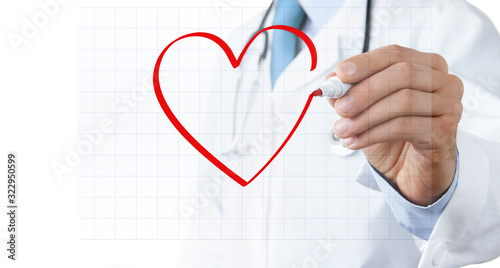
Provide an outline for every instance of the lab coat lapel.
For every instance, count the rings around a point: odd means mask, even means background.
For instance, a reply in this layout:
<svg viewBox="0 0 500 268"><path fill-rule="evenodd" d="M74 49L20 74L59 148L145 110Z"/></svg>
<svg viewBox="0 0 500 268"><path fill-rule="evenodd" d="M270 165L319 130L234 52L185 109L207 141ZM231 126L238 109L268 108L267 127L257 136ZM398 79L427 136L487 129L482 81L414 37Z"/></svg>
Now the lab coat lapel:
<svg viewBox="0 0 500 268"><path fill-rule="evenodd" d="M363 48L366 5L365 1L359 0L346 0L343 5L325 27L314 36L313 41L316 47L317 55L317 66L315 70L310 71L311 61L310 51L305 47L282 73L278 79L271 95L273 99L274 111L277 114L294 114L298 115L302 109L306 98L323 80L328 73L335 71L336 66L340 61L345 59L349 56L360 54ZM312 109L321 103L313 102L311 108ZM286 132L290 125L277 132ZM325 129L330 129L329 126L325 125ZM356 17L350 21L350 16ZM373 184L366 182L365 184Z"/></svg>

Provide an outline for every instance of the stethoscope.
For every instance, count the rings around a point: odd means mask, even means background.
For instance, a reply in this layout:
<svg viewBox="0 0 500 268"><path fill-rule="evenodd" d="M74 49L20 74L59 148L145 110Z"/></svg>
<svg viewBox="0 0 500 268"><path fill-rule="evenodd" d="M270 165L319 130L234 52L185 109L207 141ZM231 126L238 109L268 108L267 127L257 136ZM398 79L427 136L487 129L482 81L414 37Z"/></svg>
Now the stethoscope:
<svg viewBox="0 0 500 268"><path fill-rule="evenodd" d="M235 104L233 115L233 128L231 142L228 150L222 153L226 156L241 155L238 145L237 124L237 108ZM364 53L369 50L370 40L369 35L371 27L371 0L367 0L367 6L365 18L365 32L362 52ZM348 155L354 152L344 147L341 140L337 137L335 135L332 130L329 138L331 145L331 150L338 155ZM269 48L269 32L263 32L264 36L264 48L258 60L258 65L260 66L267 56ZM275 1L273 0L265 13L257 30L251 34L249 40L263 29ZM237 82L237 90L234 99L234 103L237 103L242 86L242 77L240 77ZM250 111L247 111L243 120L244 123ZM257 83L258 79L253 79L253 83ZM259 86L253 86L254 90ZM249 96L254 96L257 94L252 94ZM247 101L253 101L253 99Z"/></svg>

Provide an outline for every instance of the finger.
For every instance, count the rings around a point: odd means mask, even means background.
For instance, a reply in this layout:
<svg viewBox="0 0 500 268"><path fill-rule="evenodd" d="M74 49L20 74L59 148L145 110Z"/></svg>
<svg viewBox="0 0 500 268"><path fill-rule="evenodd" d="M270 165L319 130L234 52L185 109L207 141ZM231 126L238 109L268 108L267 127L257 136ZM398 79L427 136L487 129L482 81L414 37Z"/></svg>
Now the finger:
<svg viewBox="0 0 500 268"><path fill-rule="evenodd" d="M387 121L381 124L377 125L362 133L344 140L344 145L350 149L356 150L380 143L401 141L410 142L417 147L424 149L440 149L436 146L443 146L451 144L456 132L456 127L454 120L443 120L447 117L427 117L407 116L405 117L398 117Z"/></svg>
<svg viewBox="0 0 500 268"><path fill-rule="evenodd" d="M405 116L433 117L453 113L453 102L447 99L437 95L416 90L404 89L393 93L372 105L356 116L352 118L342 118L337 121L334 126L334 132L338 137L343 139L360 134L373 127L382 123L398 117Z"/></svg>
<svg viewBox="0 0 500 268"><path fill-rule="evenodd" d="M337 75L343 82L350 83L356 83L380 71L385 69L394 64L400 62L407 62L422 65L432 69L446 73L448 73L448 67L446 62L443 57L438 54L432 53L426 53L396 45L389 45L347 59L339 63L336 69Z"/></svg>
<svg viewBox="0 0 500 268"><path fill-rule="evenodd" d="M452 83L453 77L445 73L433 70L423 65L403 63L397 63L365 80L362 81L356 85L345 95L336 101L335 107L340 116L345 117L351 117L356 115L374 103L394 92L401 89L408 88L429 92L436 92L443 88L448 88L447 85ZM461 92L450 90L446 90L439 94L460 98Z"/></svg>
<svg viewBox="0 0 500 268"><path fill-rule="evenodd" d="M323 80L326 81L332 77L336 76L336 72L332 72L328 74L327 74L326 78Z"/></svg>

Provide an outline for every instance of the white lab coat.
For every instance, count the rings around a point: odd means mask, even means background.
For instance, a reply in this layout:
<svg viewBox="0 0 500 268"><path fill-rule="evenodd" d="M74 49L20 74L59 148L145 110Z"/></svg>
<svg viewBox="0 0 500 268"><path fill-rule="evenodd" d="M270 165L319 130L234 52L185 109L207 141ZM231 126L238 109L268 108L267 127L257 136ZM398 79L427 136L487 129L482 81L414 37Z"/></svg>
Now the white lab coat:
<svg viewBox="0 0 500 268"><path fill-rule="evenodd" d="M194 218L189 236L180 258L179 267L454 267L491 260L500 255L500 152L500 37L491 22L478 10L461 0L425 1L383 1L373 1L370 49L394 43L424 51L439 53L448 61L450 72L459 76L465 83L464 116L459 126L457 144L460 155L459 183L428 241L417 238L400 227L370 172L366 159L361 151L348 155L339 154L339 147L330 143L327 137L338 116L324 99L314 99L306 118L284 150L261 176L244 189L204 161L201 165L199 193L203 204ZM361 53L364 33L366 5L364 0L346 0L343 7L313 39L318 53L318 68L310 73L310 56L308 50L302 50L279 78L273 91L269 86L269 54L256 75L253 71L258 64L263 38L259 37L245 56L241 68L234 71L222 53L214 72L214 86L207 103L200 109L208 112L205 121L210 123L200 133L216 133L199 137L202 143L248 180L283 140L303 107L307 96L342 59ZM244 24L244 29L224 38L233 49L242 48L263 17L259 15ZM237 112L236 128L241 137L238 141L240 151L247 152L245 156L220 156L231 148L234 108ZM233 99L239 78L243 80L238 102ZM254 82L258 90L251 92Z"/></svg>

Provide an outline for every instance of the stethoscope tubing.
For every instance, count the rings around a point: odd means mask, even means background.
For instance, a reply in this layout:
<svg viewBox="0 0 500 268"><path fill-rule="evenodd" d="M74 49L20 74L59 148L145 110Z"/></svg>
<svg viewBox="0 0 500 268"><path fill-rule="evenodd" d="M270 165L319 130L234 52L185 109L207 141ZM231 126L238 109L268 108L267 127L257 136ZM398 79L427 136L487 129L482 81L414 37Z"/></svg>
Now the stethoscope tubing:
<svg viewBox="0 0 500 268"><path fill-rule="evenodd" d="M363 47L362 52L364 53L369 50L370 42L371 18L371 0L367 0L367 5L365 19L365 31ZM232 141L230 147L226 154L237 154L237 148L236 127L237 127L236 120L236 104L233 113L233 134ZM266 11L257 30L250 35L250 39L256 34L262 30L274 4L274 0L273 0ZM269 47L269 36L268 32L263 32L265 39L264 48L259 58L259 66L266 58L268 53ZM242 81L241 76L238 80L236 93L234 99L234 103L238 103L237 102L240 92L242 85Z"/></svg>

